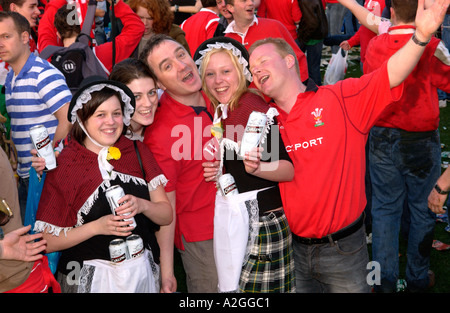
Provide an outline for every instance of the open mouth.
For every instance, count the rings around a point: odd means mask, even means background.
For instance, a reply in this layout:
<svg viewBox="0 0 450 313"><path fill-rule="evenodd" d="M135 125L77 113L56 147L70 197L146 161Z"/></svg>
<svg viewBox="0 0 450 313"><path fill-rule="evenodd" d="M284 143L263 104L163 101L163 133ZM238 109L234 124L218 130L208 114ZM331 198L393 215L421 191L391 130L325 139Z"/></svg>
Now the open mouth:
<svg viewBox="0 0 450 313"><path fill-rule="evenodd" d="M116 129L105 129L101 131L103 132L103 133L107 135L112 135L116 133Z"/></svg>
<svg viewBox="0 0 450 313"><path fill-rule="evenodd" d="M151 111L152 113L151 109L147 109L149 110L139 110L138 113L143 116L151 115Z"/></svg>
<svg viewBox="0 0 450 313"><path fill-rule="evenodd" d="M267 75L263 76L260 80L260 84L262 85L269 79L269 75Z"/></svg>
<svg viewBox="0 0 450 313"><path fill-rule="evenodd" d="M193 78L193 74L194 73L190 72L188 73L183 77L182 81L185 82Z"/></svg>
<svg viewBox="0 0 450 313"><path fill-rule="evenodd" d="M216 92L220 93L224 92L228 90L228 87L220 87L222 88L217 88L216 89L215 88Z"/></svg>

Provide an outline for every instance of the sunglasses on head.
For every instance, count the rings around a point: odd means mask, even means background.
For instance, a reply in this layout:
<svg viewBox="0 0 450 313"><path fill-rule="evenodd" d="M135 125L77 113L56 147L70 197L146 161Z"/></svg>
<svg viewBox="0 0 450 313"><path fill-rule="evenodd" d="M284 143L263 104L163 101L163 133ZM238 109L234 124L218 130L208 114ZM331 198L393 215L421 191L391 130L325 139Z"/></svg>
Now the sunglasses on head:
<svg viewBox="0 0 450 313"><path fill-rule="evenodd" d="M13 213L11 209L5 200L6 199L0 198L0 226L2 226L8 223L13 216Z"/></svg>

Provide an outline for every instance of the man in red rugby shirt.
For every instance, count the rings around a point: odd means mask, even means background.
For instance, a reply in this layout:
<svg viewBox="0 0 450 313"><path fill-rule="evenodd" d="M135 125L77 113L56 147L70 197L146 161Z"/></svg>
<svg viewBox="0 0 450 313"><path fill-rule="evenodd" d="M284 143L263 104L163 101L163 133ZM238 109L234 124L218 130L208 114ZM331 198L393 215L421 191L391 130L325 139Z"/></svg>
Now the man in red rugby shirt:
<svg viewBox="0 0 450 313"><path fill-rule="evenodd" d="M174 219L170 226L163 226L160 231L169 232L174 239L175 245L180 252L186 274L188 292L217 292L218 281L213 252L213 222L216 190L214 182L206 182L203 176L203 162L210 160L207 149L212 138L211 131L213 110L209 100L201 90L201 82L197 67L188 52L177 42L165 35L154 35L147 43L140 56L156 74L159 84L164 91L160 99L154 123L145 130L144 142L149 148L169 181L165 189L174 211ZM161 252L161 264L173 264L173 254L167 255Z"/></svg>

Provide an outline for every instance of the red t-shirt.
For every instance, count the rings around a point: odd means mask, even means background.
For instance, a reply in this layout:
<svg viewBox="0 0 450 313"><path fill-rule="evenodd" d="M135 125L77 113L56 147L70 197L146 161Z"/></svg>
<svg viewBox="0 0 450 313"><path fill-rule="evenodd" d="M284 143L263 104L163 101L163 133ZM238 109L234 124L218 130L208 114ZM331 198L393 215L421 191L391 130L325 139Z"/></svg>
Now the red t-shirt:
<svg viewBox="0 0 450 313"><path fill-rule="evenodd" d="M190 49L191 56L195 56L194 55L197 49L203 41L213 37L215 31L218 25L219 17L216 13L208 9L203 8L195 14L184 21L180 26L185 33L185 37Z"/></svg>
<svg viewBox="0 0 450 313"><path fill-rule="evenodd" d="M298 24L302 16L302 14L299 5L298 0L280 0L276 1L265 0L261 0L259 7L257 12L258 16L270 18L275 19L283 23L290 33L294 39L297 39L296 23Z"/></svg>
<svg viewBox="0 0 450 313"><path fill-rule="evenodd" d="M437 38L433 38L427 46L420 60L410 75L404 80L405 91L401 99L392 106L381 115L379 120L376 124L377 126L402 129L407 131L420 132L436 130L439 125L439 112L437 88L450 93L450 56L448 51ZM369 73L380 67L381 64L397 51L405 45L407 41L411 39L412 34L403 34L391 35L387 33L378 36L371 41L366 52L366 61L364 67L365 72Z"/></svg>
<svg viewBox="0 0 450 313"><path fill-rule="evenodd" d="M300 49L284 25L280 22L276 20L264 18L257 18L255 17L253 22L248 29L246 33L242 36L238 33L233 31L234 21L229 24L225 32L225 36L232 38L240 42L249 50L252 44L258 40L269 37L285 39L293 49L297 57L299 63L301 80L305 82L308 77L308 67L306 57L304 53Z"/></svg>
<svg viewBox="0 0 450 313"><path fill-rule="evenodd" d="M193 107L184 105L176 101L165 92L160 99L160 105L156 111L154 123L146 128L144 139L144 143L148 146L166 177L168 182L165 188L166 192L176 191L176 213L175 244L177 248L183 249L181 235L188 242L208 240L213 238L213 222L216 190L214 182L204 182L202 162L211 161L210 154L206 150L211 149L209 144L212 139L211 131L212 121L212 110L209 99L202 93L209 111L200 109L196 112Z"/></svg>
<svg viewBox="0 0 450 313"><path fill-rule="evenodd" d="M293 162L295 170L294 181L279 183L285 211L292 232L298 236L320 238L344 228L356 220L363 212L366 202L364 178L365 174L365 145L368 133L379 115L394 99L398 99L402 92L402 85L390 90L386 63L380 70L363 76L359 79L347 79L332 85L318 87L317 91L307 91L298 95L296 103L288 115L279 108L280 131L287 150Z"/></svg>

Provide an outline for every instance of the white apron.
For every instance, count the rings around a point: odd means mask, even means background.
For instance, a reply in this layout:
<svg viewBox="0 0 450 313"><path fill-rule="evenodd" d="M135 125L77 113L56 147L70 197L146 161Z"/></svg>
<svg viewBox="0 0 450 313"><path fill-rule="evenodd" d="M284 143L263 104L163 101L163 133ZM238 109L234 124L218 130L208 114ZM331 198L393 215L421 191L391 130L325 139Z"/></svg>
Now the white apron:
<svg viewBox="0 0 450 313"><path fill-rule="evenodd" d="M93 260L84 261L80 277L80 283L78 289L79 293L159 293L159 266L154 262L152 254L149 250L145 249L144 253L141 256L118 263L114 263L110 261L97 259Z"/></svg>
<svg viewBox="0 0 450 313"><path fill-rule="evenodd" d="M214 222L214 235L213 240L214 254L218 277L218 292L237 292L239 287L239 280L243 264L247 261L250 250L247 248L252 246L259 232L258 226L259 218L259 212L257 204L256 196L259 190L255 190L235 195L222 196L219 191L216 195Z"/></svg>

